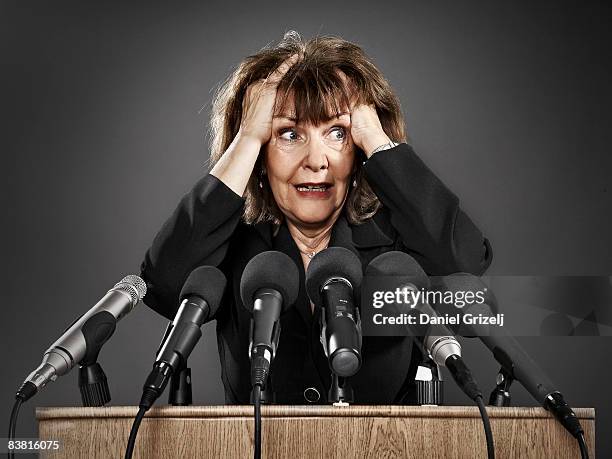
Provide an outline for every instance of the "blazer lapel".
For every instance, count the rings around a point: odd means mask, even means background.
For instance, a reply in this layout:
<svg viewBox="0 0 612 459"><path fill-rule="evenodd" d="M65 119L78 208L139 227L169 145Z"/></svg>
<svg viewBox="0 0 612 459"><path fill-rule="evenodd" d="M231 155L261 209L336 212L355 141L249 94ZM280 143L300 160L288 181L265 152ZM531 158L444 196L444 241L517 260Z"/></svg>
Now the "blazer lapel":
<svg viewBox="0 0 612 459"><path fill-rule="evenodd" d="M272 249L273 244L272 237L273 229L274 227L272 223L268 222L264 222L262 223L258 223L253 225L256 232L259 236L264 242L269 249Z"/></svg>
<svg viewBox="0 0 612 459"><path fill-rule="evenodd" d="M354 246L359 249L372 249L380 247L387 247L394 244L394 240L383 232L372 217L361 224L357 225L350 225L352 240Z"/></svg>

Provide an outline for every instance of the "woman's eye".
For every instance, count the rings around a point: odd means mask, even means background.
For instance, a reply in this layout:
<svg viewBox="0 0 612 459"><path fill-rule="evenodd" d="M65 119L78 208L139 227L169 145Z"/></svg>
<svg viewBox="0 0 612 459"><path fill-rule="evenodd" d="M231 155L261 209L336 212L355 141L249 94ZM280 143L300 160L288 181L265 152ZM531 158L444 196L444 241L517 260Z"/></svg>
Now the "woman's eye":
<svg viewBox="0 0 612 459"><path fill-rule="evenodd" d="M298 139L298 135L296 131L292 129L285 129L280 132L280 137L284 140L291 142L295 141Z"/></svg>
<svg viewBox="0 0 612 459"><path fill-rule="evenodd" d="M333 127L330 133L332 137L333 140L344 140L346 136L346 132L345 128L341 127Z"/></svg>
<svg viewBox="0 0 612 459"><path fill-rule="evenodd" d="M279 135L280 139L284 141L289 143L293 143L299 140L300 136L294 128L286 128L279 131ZM337 142L343 142L346 138L346 129L340 126L336 126L329 131L328 136L331 140Z"/></svg>

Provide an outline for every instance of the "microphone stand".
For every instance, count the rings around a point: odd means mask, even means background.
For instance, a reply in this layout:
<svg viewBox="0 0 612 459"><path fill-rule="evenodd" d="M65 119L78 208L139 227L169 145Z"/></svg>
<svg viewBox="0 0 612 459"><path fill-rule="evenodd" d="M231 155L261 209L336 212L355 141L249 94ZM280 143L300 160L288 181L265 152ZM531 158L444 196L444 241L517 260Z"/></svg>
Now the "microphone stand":
<svg viewBox="0 0 612 459"><path fill-rule="evenodd" d="M417 405L434 405L436 406L443 405L443 400L444 388L442 376L439 366L426 354L424 354L423 360L419 366L415 377L415 381L417 392Z"/></svg>
<svg viewBox="0 0 612 459"><path fill-rule="evenodd" d="M192 405L192 388L191 369L185 365L172 375L169 387L169 393L168 404L175 406L185 406Z"/></svg>
<svg viewBox="0 0 612 459"><path fill-rule="evenodd" d="M96 407L103 406L111 400L110 392L106 375L97 360L102 347L115 330L117 320L108 312L102 311L89 318L83 325L81 329L87 343L86 354L79 363L78 384L81 396L83 406L88 407Z"/></svg>
<svg viewBox="0 0 612 459"><path fill-rule="evenodd" d="M96 407L103 406L111 400L110 390L109 390L107 378L100 364L95 361L93 362L84 363L79 366L78 380L78 384L81 396L82 403L84 407Z"/></svg>
<svg viewBox="0 0 612 459"><path fill-rule="evenodd" d="M506 407L511 406L511 395L509 391L510 387L514 380L511 374L509 374L502 365L496 378L496 386L490 394L489 403L490 406Z"/></svg>
<svg viewBox="0 0 612 459"><path fill-rule="evenodd" d="M262 404L276 404L276 395L274 391L270 388L270 384L268 384L262 389L260 389L260 395L259 402ZM253 393L253 389L250 394L250 403L254 405L255 401Z"/></svg>
<svg viewBox="0 0 612 459"><path fill-rule="evenodd" d="M333 372L331 373L332 381L328 394L328 400L335 406L348 406L349 404L354 402L354 393L352 388L346 377L340 377Z"/></svg>
<svg viewBox="0 0 612 459"><path fill-rule="evenodd" d="M352 387L349 382L347 377L338 376L332 369L331 372L331 384L328 393L328 401L332 403L335 406L347 406L351 403L354 403L354 392ZM325 308L321 308L320 313L320 342L323 348L325 355L329 358L329 351L327 345L326 333L327 323L325 315ZM355 308L356 321L360 334L360 341L361 339L361 323L359 309Z"/></svg>

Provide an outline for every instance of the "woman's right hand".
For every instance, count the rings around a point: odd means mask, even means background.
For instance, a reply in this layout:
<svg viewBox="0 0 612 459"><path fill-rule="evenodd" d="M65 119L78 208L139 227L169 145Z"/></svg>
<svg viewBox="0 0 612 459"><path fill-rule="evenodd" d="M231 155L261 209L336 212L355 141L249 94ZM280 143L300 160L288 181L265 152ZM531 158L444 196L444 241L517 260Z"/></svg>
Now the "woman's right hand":
<svg viewBox="0 0 612 459"><path fill-rule="evenodd" d="M232 142L209 173L216 177L241 197L244 193L262 147L270 140L272 131L272 122L278 84L284 75L299 58L299 54L294 54L283 62L266 80L261 80L251 84L247 89L243 101L243 110L240 128Z"/></svg>
<svg viewBox="0 0 612 459"><path fill-rule="evenodd" d="M256 141L261 147L270 140L272 131L272 123L274 112L278 84L289 69L296 63L299 58L299 54L293 54L279 65L276 70L269 75L267 79L263 79L249 85L243 98L242 107L242 115L241 124L239 129L238 136Z"/></svg>

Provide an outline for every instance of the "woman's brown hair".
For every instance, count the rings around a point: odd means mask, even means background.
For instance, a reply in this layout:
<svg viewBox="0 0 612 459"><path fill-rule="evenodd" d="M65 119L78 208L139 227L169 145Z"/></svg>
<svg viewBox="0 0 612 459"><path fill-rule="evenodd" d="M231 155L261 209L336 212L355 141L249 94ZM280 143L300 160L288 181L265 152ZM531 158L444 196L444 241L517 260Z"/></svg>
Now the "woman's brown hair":
<svg viewBox="0 0 612 459"><path fill-rule="evenodd" d="M374 105L385 133L396 142L406 142L404 121L399 102L387 81L358 45L334 36L320 36L304 41L296 31L288 31L276 46L268 47L244 59L216 92L212 107L211 126L211 165L215 164L225 152L238 132L242 116L242 102L248 86L258 80L267 78L284 60L296 53L302 57L290 68L279 83L277 93L285 95L276 100L275 114L283 112L289 93L294 99L296 123L301 121L317 125L341 113L353 103ZM276 204L267 181L261 180L262 158L261 153L245 191L246 204L243 218L248 223L271 221L278 224L282 221L283 216ZM345 214L351 223L358 224L374 215L380 206L380 202L366 181L362 166L366 155L356 147L354 180L356 185L350 187L345 206ZM352 87L348 88L339 71L348 77Z"/></svg>

